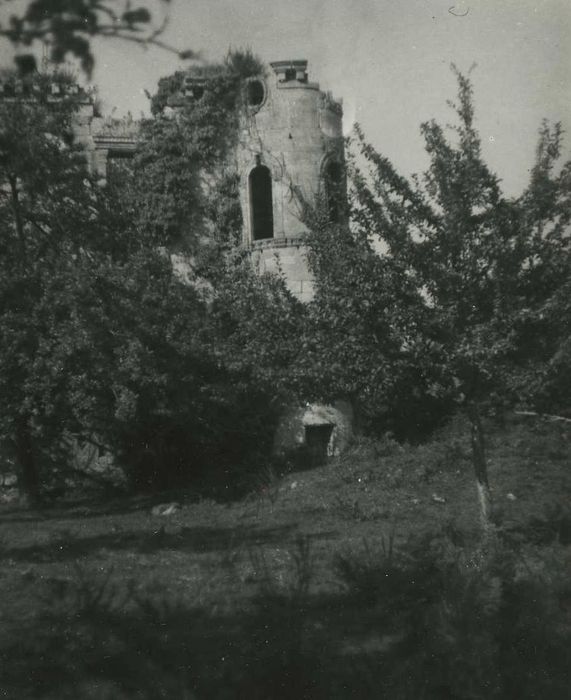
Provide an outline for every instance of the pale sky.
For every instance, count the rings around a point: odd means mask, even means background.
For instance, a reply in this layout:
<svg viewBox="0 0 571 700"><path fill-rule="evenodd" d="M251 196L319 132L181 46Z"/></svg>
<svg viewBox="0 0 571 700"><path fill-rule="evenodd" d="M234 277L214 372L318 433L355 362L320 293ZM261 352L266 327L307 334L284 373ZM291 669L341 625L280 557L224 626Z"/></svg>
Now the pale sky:
<svg viewBox="0 0 571 700"><path fill-rule="evenodd" d="M559 120L571 132L571 0L457 0L400 0L182 0L170 0L170 25L162 38L178 47L201 50L206 60L219 61L230 47L249 47L265 61L294 58L308 58L310 77L344 101L346 132L357 119L371 143L406 175L422 170L426 162L418 125L432 116L445 123L454 117L445 102L455 97L456 83L449 66L452 61L464 72L474 63L478 64L473 74L477 123L484 145L484 155L494 171L503 179L506 193L517 195L525 185L542 119ZM175 57L159 50L100 40L95 43L97 65L93 79L108 110L116 105L118 115L130 110L135 117L149 108L144 90L154 91L158 79L182 66ZM0 46L0 62L7 63L9 50ZM571 158L571 133L565 145L565 158ZM6 16L6 3L1 3L0 17Z"/></svg>

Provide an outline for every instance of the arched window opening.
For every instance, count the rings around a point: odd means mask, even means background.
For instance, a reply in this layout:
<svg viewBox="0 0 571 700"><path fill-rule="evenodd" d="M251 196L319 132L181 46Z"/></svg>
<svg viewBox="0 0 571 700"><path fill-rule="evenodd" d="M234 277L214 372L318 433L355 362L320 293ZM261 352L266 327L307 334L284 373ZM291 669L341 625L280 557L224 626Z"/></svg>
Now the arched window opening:
<svg viewBox="0 0 571 700"><path fill-rule="evenodd" d="M272 185L271 175L269 169L263 165L258 165L250 172L249 181L250 205L252 238L254 241L264 239L273 238L273 218Z"/></svg>
<svg viewBox="0 0 571 700"><path fill-rule="evenodd" d="M248 106L253 107L257 107L261 106L264 101L265 97L265 88L263 82L260 80L250 80L247 84L247 100Z"/></svg>
<svg viewBox="0 0 571 700"><path fill-rule="evenodd" d="M327 165L324 173L325 197L327 210L330 221L334 223L338 223L342 221L345 201L345 188L344 171L342 165L335 161L330 161Z"/></svg>

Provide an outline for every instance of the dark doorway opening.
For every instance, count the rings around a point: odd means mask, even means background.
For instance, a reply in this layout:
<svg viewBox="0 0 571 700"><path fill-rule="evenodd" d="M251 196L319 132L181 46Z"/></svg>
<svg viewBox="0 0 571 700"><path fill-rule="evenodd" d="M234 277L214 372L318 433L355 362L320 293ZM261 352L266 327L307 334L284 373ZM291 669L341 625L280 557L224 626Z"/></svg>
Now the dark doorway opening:
<svg viewBox="0 0 571 700"><path fill-rule="evenodd" d="M327 461L328 453L328 447L334 425L330 424L321 424L319 425L311 425L305 426L305 441L308 457L311 466L318 466L323 464Z"/></svg>
<svg viewBox="0 0 571 700"><path fill-rule="evenodd" d="M271 175L269 170L266 166L259 165L252 170L249 177L250 204L252 237L254 241L271 238L273 238L273 217L272 184Z"/></svg>

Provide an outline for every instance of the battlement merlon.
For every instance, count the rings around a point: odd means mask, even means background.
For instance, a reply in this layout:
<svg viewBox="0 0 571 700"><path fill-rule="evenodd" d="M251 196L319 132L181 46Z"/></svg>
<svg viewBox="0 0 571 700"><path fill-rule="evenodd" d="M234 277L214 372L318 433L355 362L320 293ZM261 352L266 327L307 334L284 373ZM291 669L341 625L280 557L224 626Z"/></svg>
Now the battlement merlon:
<svg viewBox="0 0 571 700"><path fill-rule="evenodd" d="M278 82L288 82L294 80L301 83L308 83L308 75L307 70L308 60L291 60L275 61L270 63L271 68L273 69L278 78Z"/></svg>
<svg viewBox="0 0 571 700"><path fill-rule="evenodd" d="M73 82L69 82L65 80L57 80L45 81L41 84L29 79L12 76L7 77L0 77L0 99L4 99L9 100L13 99L36 100L42 93L47 96L48 101L56 101L65 98L70 98L81 104L93 103L93 98L94 88L89 87L85 88Z"/></svg>
<svg viewBox="0 0 571 700"><path fill-rule="evenodd" d="M316 82L309 82L308 77L308 61L304 59L295 59L293 60L283 60L271 62L269 64L277 77L277 85L278 89L303 88L320 91L320 85ZM334 98L330 91L323 93L326 106L341 115L342 113L342 100Z"/></svg>

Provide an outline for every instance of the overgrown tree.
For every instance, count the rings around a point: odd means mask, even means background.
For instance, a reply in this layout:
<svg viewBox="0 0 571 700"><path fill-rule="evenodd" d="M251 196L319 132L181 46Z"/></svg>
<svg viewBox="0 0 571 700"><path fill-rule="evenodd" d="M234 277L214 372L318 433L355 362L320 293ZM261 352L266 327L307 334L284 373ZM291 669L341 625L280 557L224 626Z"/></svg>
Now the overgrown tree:
<svg viewBox="0 0 571 700"><path fill-rule="evenodd" d="M54 102L50 98L50 84L62 78L35 76L27 86L32 96L7 98L0 103L0 218L1 222L0 329L2 352L0 359L0 433L3 442L11 444L18 469L20 488L32 501L37 500L40 488L39 453L46 458L72 416L66 389L69 344L66 337L79 290L88 280L93 239L101 243L109 232L103 219L97 222L99 197L89 180L84 156L73 145L72 124L76 104L66 97Z"/></svg>
<svg viewBox="0 0 571 700"><path fill-rule="evenodd" d="M204 331L204 304L200 291L178 279L161 238L135 226L130 208L113 189L97 187L89 175L85 153L73 143L75 99L52 100L50 86L58 76L30 78L29 95L5 99L0 104L0 342L0 438L16 465L21 492L30 502L38 502L44 484L61 468L66 456L61 439L67 435L98 441L115 455L137 486L169 483L169 472L193 471L197 459L183 459L190 444L202 446L215 444L222 416L229 406L220 392L221 370Z"/></svg>
<svg viewBox="0 0 571 700"><path fill-rule="evenodd" d="M430 433L445 418L450 403L447 396L429 396L434 375L425 372L434 351L425 346L420 353L423 323L426 313L422 295L400 260L393 257L379 255L369 239L366 229L332 226L324 209L311 223L309 261L316 278L316 297L307 309L310 318L305 339L305 364L308 373L316 377L315 390L321 399L328 401L343 397L349 399L355 411L357 429L375 435L391 432L399 439L418 440Z"/></svg>
<svg viewBox="0 0 571 700"><path fill-rule="evenodd" d="M30 76L24 92L1 102L2 251L0 293L0 329L4 351L0 364L1 441L13 452L22 491L32 502L63 462L62 435L91 440L112 451L136 487L170 486L184 482L203 464L238 462L257 443L271 440L276 390L275 378L284 374L285 352L275 340L283 334L284 318L270 302L279 300L283 309L296 306L279 280L259 280L250 266L233 262L230 253L242 227L237 187L229 155L236 139L243 78L260 68L250 53L232 54L223 66L211 70L203 99L188 102L170 118L159 109L144 127L140 149L120 185L96 186L87 170L85 154L73 144L75 100L52 100L49 84L54 78ZM283 356L273 375L271 368L280 352ZM242 348L245 327L251 332Z"/></svg>
<svg viewBox="0 0 571 700"><path fill-rule="evenodd" d="M530 186L522 197L513 200L502 194L499 180L482 159L480 139L475 124L471 80L455 70L459 87L457 104L451 104L458 118L450 133L434 120L420 126L431 165L411 182L399 175L389 160L374 150L357 126L354 140L362 167L353 166L353 228L334 237L334 247L341 245L350 253L351 267L330 260L326 223L312 236L313 262L330 329L340 326L348 342L339 345L363 360L355 363L333 350L347 380L369 386L372 399L376 390L391 404L389 382L400 376L412 379L412 392L423 399L427 408L434 400L444 406L453 402L465 410L471 425L473 460L484 525L490 525L490 493L481 415L529 397L530 378L542 375L556 342L546 314L569 275L570 165L566 164L558 176L552 174L561 148L561 130L544 125ZM385 250L380 258L377 245ZM367 367L367 355L373 358Z"/></svg>

